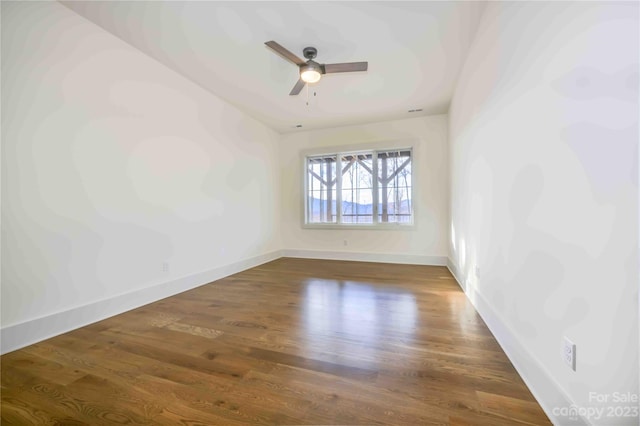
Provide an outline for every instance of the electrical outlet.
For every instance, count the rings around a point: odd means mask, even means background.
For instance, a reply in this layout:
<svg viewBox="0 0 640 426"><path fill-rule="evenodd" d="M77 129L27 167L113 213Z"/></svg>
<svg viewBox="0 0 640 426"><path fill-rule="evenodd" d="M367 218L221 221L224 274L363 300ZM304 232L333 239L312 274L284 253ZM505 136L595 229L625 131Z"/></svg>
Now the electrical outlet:
<svg viewBox="0 0 640 426"><path fill-rule="evenodd" d="M348 243L347 239L344 239L343 242L343 246L347 246L348 244Z"/></svg>
<svg viewBox="0 0 640 426"><path fill-rule="evenodd" d="M563 342L563 350L562 354L564 362L574 371L576 371L576 345L570 340L565 336Z"/></svg>
<svg viewBox="0 0 640 426"><path fill-rule="evenodd" d="M476 265L475 268L475 274L476 278L479 278L480 276L480 267Z"/></svg>
<svg viewBox="0 0 640 426"><path fill-rule="evenodd" d="M169 271L169 262L165 261L163 261L161 266L162 268L162 272L164 273L168 273Z"/></svg>

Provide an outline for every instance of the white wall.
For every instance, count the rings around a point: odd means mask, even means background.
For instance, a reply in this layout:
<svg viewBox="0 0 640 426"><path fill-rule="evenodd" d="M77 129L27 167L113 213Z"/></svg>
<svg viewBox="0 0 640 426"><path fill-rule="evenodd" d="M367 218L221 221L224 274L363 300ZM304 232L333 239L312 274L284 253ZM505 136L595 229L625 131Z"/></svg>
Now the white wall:
<svg viewBox="0 0 640 426"><path fill-rule="evenodd" d="M273 252L279 250L279 174L277 152L278 134L56 2L2 2L2 304L3 352L21 342L7 342L20 331L20 324L122 295L129 294ZM87 317L61 323L53 332L95 320L95 312L84 311ZM121 310L136 298L131 295L104 315ZM36 325L47 326L41 321L28 330L43 337ZM171 288L169 293L184 289L185 281ZM147 291L146 300L163 295ZM162 272L163 261L169 262L169 273Z"/></svg>
<svg viewBox="0 0 640 426"><path fill-rule="evenodd" d="M439 115L361 125L309 131L283 135L280 146L280 153L282 168L282 241L288 255L316 257L337 257L345 259L424 263L438 263L445 259L447 251L448 179L447 138L447 115ZM407 230L328 230L306 229L302 227L303 209L303 160L305 152L326 150L330 152L338 147L347 147L366 149L373 146L384 147L395 147L406 146L408 142L414 146L413 170L417 177L414 194L415 218L415 228ZM346 238L348 245L342 243Z"/></svg>
<svg viewBox="0 0 640 426"><path fill-rule="evenodd" d="M456 90L450 111L451 207L451 261L462 284L548 413L574 404L579 409L626 406L614 401L616 392L638 394L638 52L638 3L559 3L489 2ZM571 371L560 359L561 340L566 335L577 344L577 372ZM608 417L606 413L585 419L595 424L638 424L638 417ZM570 416L553 416L559 424L571 424ZM608 395L609 402L599 405L594 400Z"/></svg>

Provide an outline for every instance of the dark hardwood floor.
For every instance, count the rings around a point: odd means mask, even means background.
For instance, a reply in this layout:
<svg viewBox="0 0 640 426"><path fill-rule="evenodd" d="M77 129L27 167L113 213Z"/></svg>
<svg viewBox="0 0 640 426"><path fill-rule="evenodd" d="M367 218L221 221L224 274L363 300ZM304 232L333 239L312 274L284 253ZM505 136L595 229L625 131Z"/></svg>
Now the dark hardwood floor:
<svg viewBox="0 0 640 426"><path fill-rule="evenodd" d="M481 425L550 424L548 420L477 313L445 267L437 267L310 260L284 258L2 356L1 361L1 417L3 425L50 424L136 424L165 425L316 424Z"/></svg>

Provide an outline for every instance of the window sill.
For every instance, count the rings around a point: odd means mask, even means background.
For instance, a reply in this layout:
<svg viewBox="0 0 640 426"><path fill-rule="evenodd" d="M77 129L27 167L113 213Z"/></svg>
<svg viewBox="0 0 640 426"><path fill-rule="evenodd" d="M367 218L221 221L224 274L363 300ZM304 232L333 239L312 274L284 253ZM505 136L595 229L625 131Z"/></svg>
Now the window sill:
<svg viewBox="0 0 640 426"><path fill-rule="evenodd" d="M415 224L398 224L394 223L386 224L335 224L331 223L321 224L312 224L302 223L302 229L347 230L367 230L371 231L376 230L384 230L409 231L415 229Z"/></svg>

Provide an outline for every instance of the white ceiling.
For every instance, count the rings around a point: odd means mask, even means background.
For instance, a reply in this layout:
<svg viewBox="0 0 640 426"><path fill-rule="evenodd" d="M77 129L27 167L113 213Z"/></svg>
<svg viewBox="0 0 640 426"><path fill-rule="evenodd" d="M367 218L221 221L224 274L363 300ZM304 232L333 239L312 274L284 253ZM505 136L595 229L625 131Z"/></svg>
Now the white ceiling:
<svg viewBox="0 0 640 426"><path fill-rule="evenodd" d="M443 113L447 112L455 82L475 33L484 2L244 2L60 1L66 6L155 59L281 133L296 131L295 124L303 124L303 130ZM316 61L323 63L369 61L368 72L326 75L309 89L309 106L306 88L297 96L287 95L299 77L297 67L281 58L263 44L273 39L302 58L303 47L314 46L319 50ZM421 112L408 114L408 109L422 108Z"/></svg>

